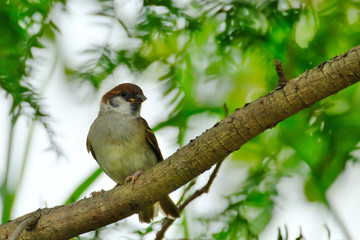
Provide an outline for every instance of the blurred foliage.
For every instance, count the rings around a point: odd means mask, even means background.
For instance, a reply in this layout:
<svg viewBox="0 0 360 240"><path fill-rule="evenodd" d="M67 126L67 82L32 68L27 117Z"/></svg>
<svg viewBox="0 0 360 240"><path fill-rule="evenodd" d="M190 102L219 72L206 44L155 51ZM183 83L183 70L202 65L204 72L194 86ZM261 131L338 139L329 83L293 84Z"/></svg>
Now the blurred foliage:
<svg viewBox="0 0 360 240"><path fill-rule="evenodd" d="M113 2L109 0L102 0L98 2L103 8L98 14L110 18L126 32L127 43L139 43L115 47L109 44L99 45L87 51L92 57L77 70L66 65L66 72L70 78L89 82L96 88L120 66L125 66L139 76L155 65L167 71L158 80L164 83L163 95L172 97L170 104L172 111L166 120L155 126L154 130L171 126L179 128L178 141L180 145L186 144L184 137L192 117L202 113L216 114L221 119L224 115L223 103L233 110L271 91L277 83L273 63L274 59L280 59L284 66L286 77L290 79L338 54L345 52L360 43L360 1L318 0L314 1L260 0L255 1L243 0L206 1L198 0L189 1L185 4L180 1L143 1L135 24L116 14ZM198 220L207 223L220 220L225 225L221 231L213 232L209 228L204 236L219 239L256 239L271 219L277 184L282 178L296 174L304 176L304 193L309 200L320 202L331 208L326 198L326 192L336 179L344 170L348 161L357 161L353 152L359 148L360 111L360 87L355 85L336 95L328 98L284 121L274 128L256 137L231 156L232 160L241 162L248 170L248 177L228 199L229 205L219 216ZM26 60L31 58L31 47L42 47L37 39L54 26L48 17L53 1L19 2L6 1L0 4L0 30L6 38L0 39L0 65L0 83L2 88L14 97L12 116L20 115L23 102L29 104L35 111L35 115L42 116L36 92L25 79L31 70L26 68ZM75 201L96 176L97 172L81 185L67 202ZM140 236L146 235L149 229L137 231ZM32 25L39 25L38 31L30 31ZM187 221L183 220L182 225L187 232Z"/></svg>
<svg viewBox="0 0 360 240"><path fill-rule="evenodd" d="M33 111L34 118L41 118L45 116L39 105L39 95L26 79L32 71L26 63L29 59L33 58L32 53L32 48L42 48L39 38L45 35L49 36L56 27L48 17L48 15L55 1L44 1L13 0L9 1L0 1L0 33L1 37L0 44L0 86L6 93L11 95L13 101L11 110L11 114L13 118L13 123L23 113L22 109L28 105ZM65 3L63 0L58 1Z"/></svg>
<svg viewBox="0 0 360 240"><path fill-rule="evenodd" d="M53 30L57 29L48 16L53 5L56 1L45 1L11 0L9 1L0 1L0 88L4 90L8 96L10 95L12 99L12 104L10 112L11 120L9 135L9 141L7 157L5 175L0 177L0 195L2 202L2 223L7 222L10 218L11 211L17 190L22 180L28 152L28 147L26 148L20 169L17 179L16 188L9 188L8 176L12 158L12 149L14 129L16 122L21 115L25 115L30 117L35 121L41 122L47 131L52 148L61 156L61 150L54 141L52 129L48 126L48 117L40 106L40 97L38 91L32 86L28 80L31 70L30 66L26 62L33 58L32 53L32 48L42 48L39 38L45 35L54 39ZM27 137L24 132L23 139L29 147L32 130L30 130ZM60 2L65 3L64 0L57 1Z"/></svg>
<svg viewBox="0 0 360 240"><path fill-rule="evenodd" d="M208 219L201 219L205 221L207 226L211 226L210 222L218 222L225 223L223 229L219 232L212 235L214 239L258 239L258 235L262 232L267 224L271 219L272 215L273 201L273 197L276 193L276 185L281 175L274 177L271 173L270 165L272 164L269 158L264 161L263 167L258 169L248 176L241 189L237 192L227 197L229 204L227 208L222 213L215 217ZM211 228L207 230L211 233Z"/></svg>

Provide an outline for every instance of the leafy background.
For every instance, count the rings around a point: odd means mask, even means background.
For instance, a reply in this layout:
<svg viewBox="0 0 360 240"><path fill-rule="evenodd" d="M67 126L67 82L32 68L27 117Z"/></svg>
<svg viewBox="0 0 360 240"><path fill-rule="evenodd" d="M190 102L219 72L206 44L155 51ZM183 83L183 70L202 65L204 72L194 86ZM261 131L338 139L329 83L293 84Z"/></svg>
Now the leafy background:
<svg viewBox="0 0 360 240"><path fill-rule="evenodd" d="M85 151L84 143L89 125L96 116L97 102L101 95L118 83L130 81L141 85L149 99L144 106L143 114L157 134L165 157L225 116L224 103L229 112L271 91L277 83L273 62L277 58L283 62L286 77L290 79L328 59L358 45L360 41L360 1L315 1L131 1L29 1L4 1L0 3L0 73L2 128L1 132L0 187L2 223L40 207L72 202L96 190L114 185L101 172ZM327 239L327 235L348 239L360 236L355 224L354 213L360 211L355 200L360 198L354 176L359 170L360 88L355 85L290 118L252 140L228 158L209 195L197 200L188 208L169 234L177 237L227 239L285 238L287 233L294 238L304 236L308 239ZM151 239L160 225L158 221L149 226L136 224L136 219L120 222L78 238L85 239L106 239L120 235L136 239L140 237ZM199 187L208 178L207 172L199 178L195 187ZM177 198L183 190L178 190L172 197ZM317 223L311 228L311 219ZM121 231L125 225L129 231ZM286 210L294 216L285 215Z"/></svg>

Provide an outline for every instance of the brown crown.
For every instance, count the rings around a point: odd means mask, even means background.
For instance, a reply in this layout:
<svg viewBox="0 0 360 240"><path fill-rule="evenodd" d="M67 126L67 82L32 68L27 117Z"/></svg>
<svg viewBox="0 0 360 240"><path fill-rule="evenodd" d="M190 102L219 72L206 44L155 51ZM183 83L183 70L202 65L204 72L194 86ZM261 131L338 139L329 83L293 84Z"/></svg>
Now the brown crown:
<svg viewBox="0 0 360 240"><path fill-rule="evenodd" d="M134 84L130 83L124 83L118 85L106 93L102 98L102 102L107 103L109 99L121 94L124 90L125 91L134 95L139 94L137 93L143 94L143 93L142 89L138 86Z"/></svg>

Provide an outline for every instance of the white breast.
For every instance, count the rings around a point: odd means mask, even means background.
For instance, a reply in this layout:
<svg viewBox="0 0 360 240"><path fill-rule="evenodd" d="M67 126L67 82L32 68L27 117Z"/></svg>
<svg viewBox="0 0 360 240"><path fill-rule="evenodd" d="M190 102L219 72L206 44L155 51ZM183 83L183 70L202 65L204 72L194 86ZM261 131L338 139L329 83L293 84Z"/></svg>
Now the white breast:
<svg viewBox="0 0 360 240"><path fill-rule="evenodd" d="M94 122L90 128L88 138L99 164L106 174L116 182L122 184L127 177L132 175L139 170L145 170L154 166L157 162L157 157L148 143L145 137L145 128L139 118L128 115L124 115L114 112L109 112L98 117Z"/></svg>

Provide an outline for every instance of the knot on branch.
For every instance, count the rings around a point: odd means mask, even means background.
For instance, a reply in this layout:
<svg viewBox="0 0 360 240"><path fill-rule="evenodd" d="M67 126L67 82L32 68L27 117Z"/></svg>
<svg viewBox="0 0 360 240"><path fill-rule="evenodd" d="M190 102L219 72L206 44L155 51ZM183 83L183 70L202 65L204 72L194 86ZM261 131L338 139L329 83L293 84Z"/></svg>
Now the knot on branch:
<svg viewBox="0 0 360 240"><path fill-rule="evenodd" d="M12 235L10 239L11 240L16 240L19 236L23 229L29 230L35 227L41 214L40 213L39 208L39 210L35 212L28 217L23 220L18 226Z"/></svg>
<svg viewBox="0 0 360 240"><path fill-rule="evenodd" d="M278 83L276 87L275 86L275 90L281 89L286 83L287 81L285 77L285 76L282 64L280 60L278 59L277 58L274 62L275 66L275 69L277 73L278 77Z"/></svg>

